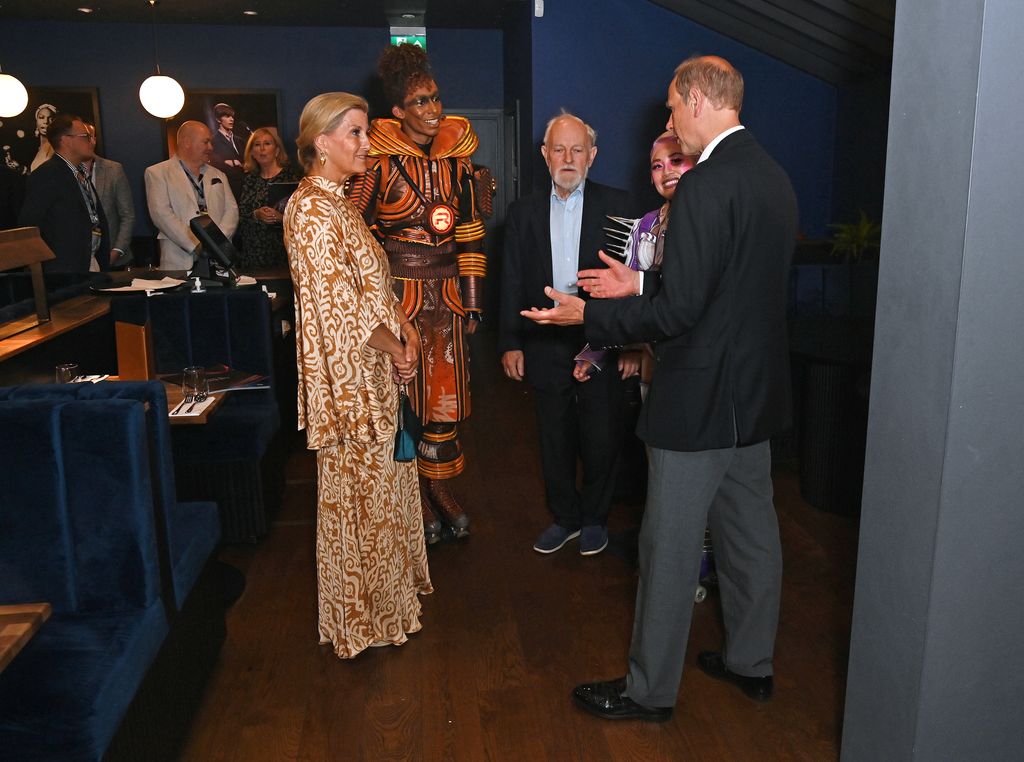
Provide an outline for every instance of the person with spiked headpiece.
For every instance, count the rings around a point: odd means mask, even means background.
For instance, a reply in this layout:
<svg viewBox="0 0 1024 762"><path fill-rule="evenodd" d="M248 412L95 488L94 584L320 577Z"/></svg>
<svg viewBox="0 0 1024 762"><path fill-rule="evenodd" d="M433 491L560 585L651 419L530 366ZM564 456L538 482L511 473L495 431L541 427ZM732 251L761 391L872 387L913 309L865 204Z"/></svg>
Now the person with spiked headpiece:
<svg viewBox="0 0 1024 762"><path fill-rule="evenodd" d="M443 113L441 98L424 50L408 43L385 49L377 67L394 118L374 119L369 133L371 163L366 173L354 179L349 195L382 241L406 314L419 333L421 344L420 370L410 396L424 425L418 455L424 528L428 544L441 539L444 521L456 538L469 535L469 519L448 488L449 480L461 473L465 465L457 425L470 414L468 363L464 334L473 332L481 319L486 261L482 245L485 232L474 188L471 157L479 142L468 119Z"/></svg>

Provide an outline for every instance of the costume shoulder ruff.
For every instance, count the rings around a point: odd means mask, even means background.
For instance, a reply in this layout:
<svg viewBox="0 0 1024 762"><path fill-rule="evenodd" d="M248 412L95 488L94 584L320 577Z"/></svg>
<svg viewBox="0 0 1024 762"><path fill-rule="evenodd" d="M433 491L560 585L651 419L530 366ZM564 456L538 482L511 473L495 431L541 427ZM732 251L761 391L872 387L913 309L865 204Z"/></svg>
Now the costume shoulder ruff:
<svg viewBox="0 0 1024 762"><path fill-rule="evenodd" d="M469 121L465 117L446 115L431 146L431 158L469 158L476 149L479 141ZM423 152L401 129L401 122L395 119L375 119L372 123L368 136L371 145L370 156L398 155L427 158Z"/></svg>

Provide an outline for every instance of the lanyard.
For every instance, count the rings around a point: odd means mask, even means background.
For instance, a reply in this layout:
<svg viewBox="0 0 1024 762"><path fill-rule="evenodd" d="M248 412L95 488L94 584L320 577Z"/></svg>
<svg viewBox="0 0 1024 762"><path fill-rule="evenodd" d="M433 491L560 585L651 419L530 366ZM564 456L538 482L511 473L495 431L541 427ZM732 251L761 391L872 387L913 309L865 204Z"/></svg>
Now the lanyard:
<svg viewBox="0 0 1024 762"><path fill-rule="evenodd" d="M62 156L62 158L72 171L78 184L79 188L81 194L90 218L91 225L96 229L99 224L99 218L97 194L94 186L91 181L83 163L78 164L77 167Z"/></svg>
<svg viewBox="0 0 1024 762"><path fill-rule="evenodd" d="M204 176L202 170L200 170L198 181L194 178L190 171L182 164L182 168L185 173L188 180L195 192L197 200L199 213L207 213L207 203L205 197L205 191L203 182Z"/></svg>

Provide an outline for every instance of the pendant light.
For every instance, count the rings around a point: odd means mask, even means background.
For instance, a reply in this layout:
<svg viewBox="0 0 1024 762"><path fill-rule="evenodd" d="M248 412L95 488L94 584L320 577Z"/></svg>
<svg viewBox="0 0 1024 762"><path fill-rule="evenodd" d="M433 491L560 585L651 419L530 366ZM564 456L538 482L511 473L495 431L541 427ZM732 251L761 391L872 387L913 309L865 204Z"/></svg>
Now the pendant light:
<svg viewBox="0 0 1024 762"><path fill-rule="evenodd" d="M27 91L23 84L16 78L8 74L0 73L0 117L7 118L16 116L26 109L28 101Z"/></svg>
<svg viewBox="0 0 1024 762"><path fill-rule="evenodd" d="M156 26L156 7L160 0L147 0L147 4L152 8L152 26L154 55L156 74L147 78L139 88L139 98L146 111L154 116L167 119L176 115L184 105L184 91L178 82L170 77L161 75L158 57Z"/></svg>

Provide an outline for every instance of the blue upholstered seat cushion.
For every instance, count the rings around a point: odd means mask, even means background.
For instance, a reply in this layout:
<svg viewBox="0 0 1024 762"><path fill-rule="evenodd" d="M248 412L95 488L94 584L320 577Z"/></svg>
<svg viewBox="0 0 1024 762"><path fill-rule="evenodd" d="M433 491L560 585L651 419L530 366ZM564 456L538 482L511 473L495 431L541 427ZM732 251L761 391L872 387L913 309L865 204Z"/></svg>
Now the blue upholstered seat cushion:
<svg viewBox="0 0 1024 762"><path fill-rule="evenodd" d="M114 613L54 614L0 676L0 760L100 760L169 631L163 604L158 600L146 608Z"/></svg>

